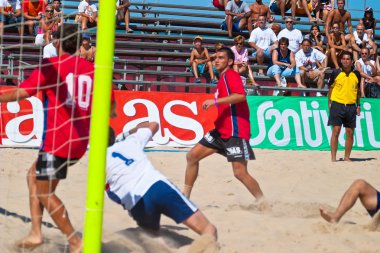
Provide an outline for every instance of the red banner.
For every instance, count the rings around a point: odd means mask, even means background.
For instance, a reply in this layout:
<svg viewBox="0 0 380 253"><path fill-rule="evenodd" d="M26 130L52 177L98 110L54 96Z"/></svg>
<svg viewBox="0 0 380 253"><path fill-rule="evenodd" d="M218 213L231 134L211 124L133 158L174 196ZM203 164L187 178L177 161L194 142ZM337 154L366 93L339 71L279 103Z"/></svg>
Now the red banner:
<svg viewBox="0 0 380 253"><path fill-rule="evenodd" d="M111 125L114 129L116 133L127 130L144 121L155 121L160 123L160 131L154 136L152 145L189 146L196 144L205 133L214 127L213 123L217 113L214 107L205 112L202 108L202 104L204 100L212 98L213 94L186 93L152 92L115 91L115 95L117 110L117 117L111 120ZM1 134L0 143L4 145L19 145L38 146L41 140L43 128L43 108L41 100L36 97L31 97L20 102L6 103L0 104L1 110L1 115L0 124ZM0 87L2 93L10 88Z"/></svg>

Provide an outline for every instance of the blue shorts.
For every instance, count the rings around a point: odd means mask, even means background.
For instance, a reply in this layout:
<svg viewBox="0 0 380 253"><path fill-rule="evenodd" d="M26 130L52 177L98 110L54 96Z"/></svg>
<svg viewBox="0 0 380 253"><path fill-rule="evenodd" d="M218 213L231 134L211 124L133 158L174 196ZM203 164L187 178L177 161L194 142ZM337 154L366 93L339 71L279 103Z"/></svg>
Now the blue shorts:
<svg viewBox="0 0 380 253"><path fill-rule="evenodd" d="M241 19L239 19L235 21L235 19L232 26L232 31L237 32L241 32L243 31L239 28L239 24ZM221 29L226 31L228 30L226 21L223 21L221 25Z"/></svg>
<svg viewBox="0 0 380 253"><path fill-rule="evenodd" d="M181 223L187 219L197 211L197 207L178 190L178 188L169 182L159 181L154 183L144 195L131 210L130 214L140 227L147 229L158 230L160 226L160 220L161 214L163 214L174 220L177 224Z"/></svg>
<svg viewBox="0 0 380 253"><path fill-rule="evenodd" d="M197 67L198 73L199 75L203 75L205 73L206 63L202 63L204 64L198 64ZM190 70L193 74L194 72L192 66L191 68L190 66Z"/></svg>
<svg viewBox="0 0 380 253"><path fill-rule="evenodd" d="M277 3L278 2L273 2L269 7L270 11L275 13L277 14L281 14L281 11Z"/></svg>
<svg viewBox="0 0 380 253"><path fill-rule="evenodd" d="M270 49L269 47L265 49L264 52L264 56L267 58L271 58ZM255 50L252 54L252 55L255 59L257 56L257 51Z"/></svg>
<svg viewBox="0 0 380 253"><path fill-rule="evenodd" d="M367 210L367 211L372 218L377 212L378 211L380 210L380 192L377 192L377 205L376 209L372 210Z"/></svg>
<svg viewBox="0 0 380 253"><path fill-rule="evenodd" d="M13 18L9 18L9 16L0 15L0 22L4 22L4 24L17 24L21 25L22 20L21 16L19 17Z"/></svg>

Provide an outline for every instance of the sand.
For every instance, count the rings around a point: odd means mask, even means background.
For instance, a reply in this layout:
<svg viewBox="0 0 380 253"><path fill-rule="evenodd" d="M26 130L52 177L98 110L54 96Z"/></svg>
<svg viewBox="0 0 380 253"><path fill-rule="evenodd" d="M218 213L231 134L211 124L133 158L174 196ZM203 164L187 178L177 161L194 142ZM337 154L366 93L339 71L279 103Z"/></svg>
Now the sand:
<svg viewBox="0 0 380 253"><path fill-rule="evenodd" d="M252 196L233 176L230 165L222 156L214 155L201 162L200 174L192 193L191 200L198 205L212 223L218 228L220 252L231 253L311 253L315 252L332 253L380 253L380 232L369 225L371 219L359 202L344 216L339 224L329 224L320 217L318 207L322 206L331 211L336 207L343 193L354 180L360 178L365 179L380 190L380 152L352 151L353 162L330 162L329 152L305 151L287 151L255 149L257 160L249 162L249 171L259 182L272 209L269 213L260 211ZM102 251L106 253L131 252L175 252L184 253L202 247L207 248L209 253L214 252L216 248L208 247L208 238L201 238L183 225L178 225L166 217L162 218L162 230L155 238L138 228L126 211L106 198L105 200ZM29 220L28 195L26 183L26 173L38 151L31 149L2 148L0 158L0 253L29 251L15 250L14 243L28 233L30 226ZM85 205L88 156L86 155L79 163L69 169L68 178L59 184L57 194L66 205L72 222L78 231L83 232ZM148 155L159 170L182 189L184 178L186 149L171 149L172 152L149 152ZM46 243L31 252L68 252L65 238L55 226L50 218L45 213L43 229ZM343 155L340 150L338 157Z"/></svg>

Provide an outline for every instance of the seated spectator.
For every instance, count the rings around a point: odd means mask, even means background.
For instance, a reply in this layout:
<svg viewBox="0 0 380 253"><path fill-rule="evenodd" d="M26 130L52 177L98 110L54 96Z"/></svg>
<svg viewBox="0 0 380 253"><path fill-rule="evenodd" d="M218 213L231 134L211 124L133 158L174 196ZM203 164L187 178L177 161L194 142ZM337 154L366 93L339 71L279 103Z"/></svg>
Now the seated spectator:
<svg viewBox="0 0 380 253"><path fill-rule="evenodd" d="M254 79L253 75L252 70L249 64L248 51L248 50L244 45L245 39L243 36L239 35L234 39L235 44L236 45L230 48L233 52L235 56L234 62L233 69L237 72L242 76L247 75L247 73L251 81L251 84L255 86L259 86L258 85Z"/></svg>
<svg viewBox="0 0 380 253"><path fill-rule="evenodd" d="M14 24L17 26L19 34L23 36L23 28L21 25L22 17L21 9L21 5L19 0L0 0L0 36L2 36L4 31L4 24L6 25L10 25Z"/></svg>
<svg viewBox="0 0 380 253"><path fill-rule="evenodd" d="M289 45L289 39L285 37L279 38L279 47L273 50L272 57L272 61L273 65L269 67L268 72L267 70L267 75L275 78L277 87L286 86L286 78L294 76L297 84L297 87L302 88L307 88L303 85L302 85L299 68L296 66L295 55L288 47ZM279 94L279 90L275 90L273 94L275 96Z"/></svg>
<svg viewBox="0 0 380 253"><path fill-rule="evenodd" d="M354 60L358 60L359 56L360 53L362 48L367 48L371 51L369 57L373 57L376 56L377 49L377 45L376 44L364 31L364 25L360 24L359 23L356 27L356 31L353 32L353 36L351 36L350 43L353 52Z"/></svg>
<svg viewBox="0 0 380 253"><path fill-rule="evenodd" d="M251 54L257 61L259 65L263 65L265 58L270 59L272 50L278 46L278 41L276 36L272 29L266 27L266 16L260 15L258 19L258 27L253 30L248 41L250 45L255 51ZM264 70L260 68L258 74L259 75L264 75Z"/></svg>
<svg viewBox="0 0 380 253"><path fill-rule="evenodd" d="M256 28L256 25L259 15L263 15L267 17L268 22L271 23L274 21L274 17L271 16L270 13L269 7L264 4L263 4L262 0L256 0L256 2L255 2L251 5L249 7L251 11L251 15L248 21L248 25L247 25L249 33L251 33L254 28Z"/></svg>
<svg viewBox="0 0 380 253"><path fill-rule="evenodd" d="M291 10L291 15L293 19L294 20L298 20L300 19L295 17L296 13L295 11L296 7L296 0L271 0L269 5L270 11L278 15L281 15L282 19L285 19L285 12L287 12L290 8Z"/></svg>
<svg viewBox="0 0 380 253"><path fill-rule="evenodd" d="M292 18L288 17L285 19L286 27L282 30L280 32L277 37L279 39L283 37L287 38L289 43L288 48L294 53L296 53L298 51L303 40L303 36L301 31L293 27L294 22Z"/></svg>
<svg viewBox="0 0 380 253"><path fill-rule="evenodd" d="M195 83L201 83L200 76L201 75L203 75L208 69L211 79L211 84L215 84L218 82L217 81L214 74L212 64L210 60L210 57L207 48L206 48L202 46L202 42L203 38L200 36L196 36L193 41L194 47L194 48L191 53L190 59L191 69L195 77Z"/></svg>
<svg viewBox="0 0 380 253"><path fill-rule="evenodd" d="M214 6L215 7L222 11L225 11L225 7L230 0L213 0L212 2Z"/></svg>
<svg viewBox="0 0 380 253"><path fill-rule="evenodd" d="M324 82L325 72L327 64L327 57L323 53L318 50L311 48L311 41L308 39L304 39L302 43L302 49L298 51L295 55L296 64L299 68L302 82L307 87L305 81L309 80L317 83L317 88L322 89L324 86ZM317 92L317 96L322 96L321 92ZM318 70L318 63L321 66Z"/></svg>
<svg viewBox="0 0 380 253"><path fill-rule="evenodd" d="M247 26L248 20L251 14L249 7L247 3L240 0L232 0L227 3L227 4L225 8L226 17L224 22L223 22L221 26L223 30L227 30L229 38L232 38L233 36L232 32L241 32L241 30Z"/></svg>
<svg viewBox="0 0 380 253"><path fill-rule="evenodd" d="M322 52L323 54L325 51L326 46L327 42L327 37L321 34L319 26L317 24L313 24L310 29L310 33L305 35L305 39L309 39L310 40L312 44L312 48L316 49Z"/></svg>
<svg viewBox="0 0 380 253"><path fill-rule="evenodd" d="M335 6L334 5L334 0L320 0L320 16L322 16L323 23L324 22L326 22L328 14L330 11L334 10Z"/></svg>
<svg viewBox="0 0 380 253"><path fill-rule="evenodd" d="M54 12L53 6L51 5L47 5L45 11L45 15L40 20L38 29L37 34L35 40L35 44L38 45L42 45L49 44L51 39L52 33L56 31L58 27L59 21L59 19L55 19L53 16Z"/></svg>
<svg viewBox="0 0 380 253"><path fill-rule="evenodd" d="M57 32L53 32L51 38L51 42L45 46L44 45L43 52L43 58L49 58L54 57L58 55L57 52Z"/></svg>
<svg viewBox="0 0 380 253"><path fill-rule="evenodd" d="M63 23L63 13L61 9L61 1L59 0L53 0L52 3L52 4L54 11L54 18L58 18L59 20L59 24Z"/></svg>
<svg viewBox="0 0 380 253"><path fill-rule="evenodd" d="M349 41L353 33L351 14L349 11L344 9L345 5L345 0L337 0L337 9L334 9L328 13L325 24L325 31L326 35L327 35L332 32L333 32L332 26L336 23L337 23L339 27L339 31L343 34L345 34L345 41ZM345 25L347 23L348 32L345 28Z"/></svg>
<svg viewBox="0 0 380 253"><path fill-rule="evenodd" d="M364 16L359 22L364 25L365 31L369 37L373 39L374 37L376 25L376 20L373 15L373 10L371 7L367 7L364 12Z"/></svg>
<svg viewBox="0 0 380 253"><path fill-rule="evenodd" d="M377 55L376 59L376 63L377 75L379 75L380 77L380 55Z"/></svg>
<svg viewBox="0 0 380 253"><path fill-rule="evenodd" d="M27 24L29 34L33 36L37 34L34 29L35 29L35 25L37 25L39 21L42 17L43 12L44 14L46 3L42 0L27 0L22 3L24 22L26 26Z"/></svg>
<svg viewBox="0 0 380 253"><path fill-rule="evenodd" d="M361 54L361 58L355 62L355 70L357 70L360 74L362 78L361 79L360 88L362 97L366 97L365 92L365 87L367 83L372 83L376 82L374 78L378 79L380 77L376 76L377 72L376 64L374 60L369 59L369 52L370 52L368 48L364 47L365 48L362 48L360 52Z"/></svg>
<svg viewBox="0 0 380 253"><path fill-rule="evenodd" d="M295 0L297 1L296 6L296 10L295 8L296 15L307 15L307 18L308 16L310 22L314 22L315 21L320 22L320 10L321 6L319 2L319 0ZM311 12L313 12L315 16L315 18L311 16Z"/></svg>
<svg viewBox="0 0 380 253"><path fill-rule="evenodd" d="M344 34L340 32L338 23L334 23L332 27L333 30L334 31L327 35L329 48L327 55L331 60L334 65L335 69L339 69L338 61L340 61L340 57L343 51L350 51L349 47L346 44L345 38Z"/></svg>
<svg viewBox="0 0 380 253"><path fill-rule="evenodd" d="M83 35L81 45L79 49L79 57L91 62L94 62L95 58L96 49L95 47L91 45L91 40L90 36Z"/></svg>
<svg viewBox="0 0 380 253"><path fill-rule="evenodd" d="M78 15L76 16L75 21L81 23L81 26L82 30L93 27L97 25L97 8L95 4L90 4L90 0L82 0L78 6Z"/></svg>
<svg viewBox="0 0 380 253"><path fill-rule="evenodd" d="M129 9L130 5L131 5L129 0L116 0L117 12L117 21L124 21L125 23L125 27L126 33L130 33L134 31L129 27L130 13Z"/></svg>

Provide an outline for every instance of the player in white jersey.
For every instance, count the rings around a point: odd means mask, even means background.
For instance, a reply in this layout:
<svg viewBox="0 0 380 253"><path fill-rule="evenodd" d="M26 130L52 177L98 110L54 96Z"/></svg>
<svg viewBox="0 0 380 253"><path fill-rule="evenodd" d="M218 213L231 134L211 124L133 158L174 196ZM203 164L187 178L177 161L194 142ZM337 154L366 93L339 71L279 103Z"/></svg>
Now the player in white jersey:
<svg viewBox="0 0 380 253"><path fill-rule="evenodd" d="M210 235L213 240L216 240L217 232L215 226L209 222L202 212L187 198L181 193L179 189L157 170L154 167L144 152L144 148L154 134L158 131L159 127L158 123L154 122L143 122L128 132L120 134L115 141L115 134L110 127L109 142L107 153L106 192L110 199L123 206L123 208L128 210L130 214L140 227L151 230L157 231L160 226L160 220L161 214L168 216L177 223L182 223L197 233L203 235Z"/></svg>

